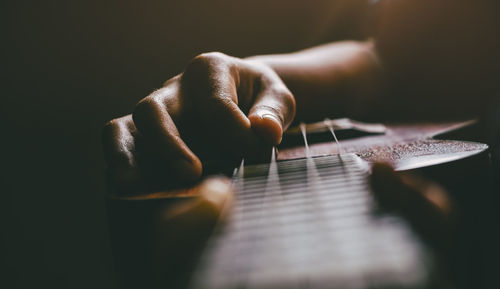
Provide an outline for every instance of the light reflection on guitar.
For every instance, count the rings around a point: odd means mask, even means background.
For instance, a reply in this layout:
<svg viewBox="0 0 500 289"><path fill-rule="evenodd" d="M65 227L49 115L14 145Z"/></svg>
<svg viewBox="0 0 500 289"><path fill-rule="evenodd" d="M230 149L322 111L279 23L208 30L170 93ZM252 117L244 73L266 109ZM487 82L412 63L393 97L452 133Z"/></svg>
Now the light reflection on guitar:
<svg viewBox="0 0 500 289"><path fill-rule="evenodd" d="M482 144L470 142L438 140L432 138L436 135L469 125L471 122L430 124L394 125L369 125L342 119L332 123L340 136L343 131L354 130L362 133L356 137L341 140L342 148L348 153L356 153L366 161L384 160L392 163L397 169L410 169L422 166L444 163L476 155L484 156L487 146ZM177 199L192 196L193 190L183 190L174 192L161 192L153 194L125 199L110 201L110 215L115 213L122 202L128 209L121 210L121 214L136 215L129 210L134 207L134 200L141 200L142 214L153 215L151 211L144 213L145 208L150 207L162 208L162 206L152 204L151 200L160 199L162 203L167 199ZM293 142L295 132L292 128L284 139L284 144L277 155L278 160L282 161L305 158L304 145L294 146L286 145L287 141ZM311 156L324 156L338 154L339 148L331 140L326 142L322 141L310 143ZM117 241L122 243L125 238L115 236L120 234L119 230L114 230L113 219L122 222L126 222L126 218L122 219L111 216L111 224L115 242L114 247L130 249L130 246L116 245ZM307 128L309 133L320 134L326 130L320 125L312 125ZM142 258L141 253L137 255L142 261L147 263L147 258ZM149 218L141 218L142 222L149 222ZM143 201L148 200L149 205ZM130 225L126 229L130 231Z"/></svg>

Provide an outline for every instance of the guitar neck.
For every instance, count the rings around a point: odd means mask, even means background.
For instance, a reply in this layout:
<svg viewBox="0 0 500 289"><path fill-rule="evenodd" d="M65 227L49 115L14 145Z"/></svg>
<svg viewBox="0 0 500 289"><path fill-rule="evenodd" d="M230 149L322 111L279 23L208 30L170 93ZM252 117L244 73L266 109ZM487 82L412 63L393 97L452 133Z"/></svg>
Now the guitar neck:
<svg viewBox="0 0 500 289"><path fill-rule="evenodd" d="M402 219L393 215L376 213L377 207L372 198L367 183L368 170L366 164L354 154L327 156L284 161L240 168L234 178L234 184L238 192L228 218L221 224L209 243L193 279L192 288L294 288L307 284L307 288L330 288L347 284L354 284L360 288L366 288L368 284L376 283L393 288L409 288L417 284L425 284L430 273L423 247Z"/></svg>

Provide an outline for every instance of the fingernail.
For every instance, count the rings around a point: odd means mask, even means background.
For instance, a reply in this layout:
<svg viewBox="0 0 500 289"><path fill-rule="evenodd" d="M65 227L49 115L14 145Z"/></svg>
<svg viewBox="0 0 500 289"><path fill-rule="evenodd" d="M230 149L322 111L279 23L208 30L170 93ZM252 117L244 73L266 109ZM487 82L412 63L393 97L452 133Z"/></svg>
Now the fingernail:
<svg viewBox="0 0 500 289"><path fill-rule="evenodd" d="M266 113L261 115L261 118L265 119L269 119L276 122L281 128L281 120L276 116L272 114Z"/></svg>
<svg viewBox="0 0 500 289"><path fill-rule="evenodd" d="M278 125L280 129L279 138L277 141L277 144L280 144L282 140L282 136L283 128L281 122L281 120L276 116L272 114L266 113L264 114L262 114L261 117L263 119L267 119L272 121Z"/></svg>

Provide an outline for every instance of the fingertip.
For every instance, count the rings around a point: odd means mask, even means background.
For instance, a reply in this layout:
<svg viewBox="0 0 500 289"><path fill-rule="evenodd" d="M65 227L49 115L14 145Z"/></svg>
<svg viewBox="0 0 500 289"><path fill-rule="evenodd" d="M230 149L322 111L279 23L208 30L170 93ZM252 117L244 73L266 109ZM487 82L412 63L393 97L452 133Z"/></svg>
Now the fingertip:
<svg viewBox="0 0 500 289"><path fill-rule="evenodd" d="M177 226L183 230L190 229L200 229L212 226L219 218L225 207L232 199L232 189L230 179L222 177L211 177L204 180L196 186L195 190L198 197L172 207L165 211L162 218L164 224L168 224L171 226Z"/></svg>
<svg viewBox="0 0 500 289"><path fill-rule="evenodd" d="M199 187L198 190L203 203L210 207L214 213L218 216L222 211L226 203L231 199L232 193L232 188L230 179L223 177L212 177L203 181Z"/></svg>
<svg viewBox="0 0 500 289"><path fill-rule="evenodd" d="M197 229L208 228L215 224L223 214L225 206L229 203L232 198L232 189L230 180L222 177L212 177L205 180L198 185L196 189L199 197L191 202L173 209L166 214L166 218L176 224L184 224L192 229L197 228Z"/></svg>
<svg viewBox="0 0 500 289"><path fill-rule="evenodd" d="M277 145L281 143L283 131L281 120L275 115L271 113L267 112L263 112L250 115L249 118L252 127L256 133L267 141L274 145Z"/></svg>

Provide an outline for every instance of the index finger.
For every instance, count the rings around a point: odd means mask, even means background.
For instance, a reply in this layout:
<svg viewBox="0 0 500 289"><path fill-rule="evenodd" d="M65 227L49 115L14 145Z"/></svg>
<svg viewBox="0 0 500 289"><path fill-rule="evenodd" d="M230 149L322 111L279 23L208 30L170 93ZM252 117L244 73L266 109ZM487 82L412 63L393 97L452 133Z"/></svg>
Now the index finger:
<svg viewBox="0 0 500 289"><path fill-rule="evenodd" d="M108 183L110 191L114 193L123 193L134 192L139 188L141 181L141 177L137 165L135 151L137 131L130 115L123 117L111 120L105 126L102 133L102 141L105 160L106 158L108 177Z"/></svg>
<svg viewBox="0 0 500 289"><path fill-rule="evenodd" d="M173 168L173 172L184 181L196 180L201 176L202 170L202 166L200 160L191 150L182 139L175 123L170 114L178 115L180 110L179 106L178 95L180 92L177 83L174 83L156 91L138 103L133 114L133 120L139 131L158 154L165 161L169 167Z"/></svg>

